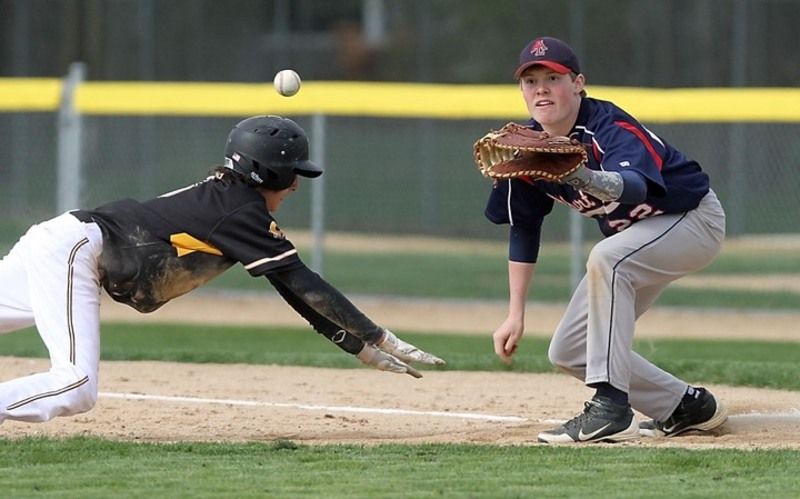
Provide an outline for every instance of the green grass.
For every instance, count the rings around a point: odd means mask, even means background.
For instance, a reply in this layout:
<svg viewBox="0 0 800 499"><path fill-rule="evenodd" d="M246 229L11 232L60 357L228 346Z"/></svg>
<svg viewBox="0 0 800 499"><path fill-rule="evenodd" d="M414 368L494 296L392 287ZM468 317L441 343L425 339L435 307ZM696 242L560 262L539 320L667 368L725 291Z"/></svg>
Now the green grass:
<svg viewBox="0 0 800 499"><path fill-rule="evenodd" d="M295 497L502 498L557 497L704 498L797 497L797 466L800 450L694 450L629 446L569 448L544 446L446 445L307 446L288 441L239 444L225 443L148 444L81 438L26 438L0 440L0 488L4 497L195 497ZM213 327L149 324L103 324L101 357L105 360L145 360L292 365L368 369L308 328ZM505 299L507 295L505 251L469 253L453 246L444 253L383 253L375 254L327 253L325 277L346 293L379 294L434 298ZM800 342L770 342L707 340L641 340L635 348L658 365L691 382L800 390ZM490 337L398 332L401 337L448 360L448 366L423 370L554 372L546 357L548 339L525 336L512 366L503 365L494 355ZM659 300L659 305L800 310L800 293L671 288ZM795 255L776 252L767 259L757 255L722 254L703 274L800 273L800 261ZM531 299L563 303L568 297L569 253L544 247ZM0 354L42 357L47 354L34 330L0 336ZM211 283L216 287L259 290L271 289L265 279L254 279L238 268Z"/></svg>
<svg viewBox="0 0 800 499"><path fill-rule="evenodd" d="M107 324L103 326L101 356L105 360L157 360L166 361L294 365L345 368L361 367L360 363L308 328L218 327L170 324ZM711 341L689 340L638 341L635 348L655 363L683 378L701 382L800 390L800 342ZM494 356L490 337L426 333L400 333L401 337L446 359L448 363L439 370L538 372L555 372L546 357L548 338L524 336L513 365L507 367ZM34 330L0 336L0 351L4 355L45 357L46 351Z"/></svg>
<svg viewBox="0 0 800 499"><path fill-rule="evenodd" d="M468 251L453 245L436 252L349 253L332 251L326 253L324 278L347 294L384 295L418 298L473 299L506 300L508 295L506 250L501 247L493 251ZM657 305L699 308L777 310L800 310L800 292L707 288L682 288L674 286L667 288L657 301ZM697 276L731 274L760 276L766 274L800 274L800 260L794 252L774 251L765 259L762 253L731 252L722 254ZM529 296L532 300L549 303L562 303L568 301L571 293L569 252L562 247L547 245L542 248L540 261ZM253 291L273 290L264 278L253 278L237 266L209 283L208 288ZM302 250L306 262L310 260Z"/></svg>
<svg viewBox="0 0 800 499"><path fill-rule="evenodd" d="M664 448L606 447L485 446L464 444L355 446L351 445L305 446L286 441L240 444L187 443L171 444L120 443L87 438L53 439L30 438L4 441L0 449L0 483L5 497L234 497L415 498L466 497L509 498L554 497L699 497L796 497L796 464L800 458L800 451L685 450Z"/></svg>
<svg viewBox="0 0 800 499"><path fill-rule="evenodd" d="M359 254L329 251L326 256L324 274L326 279L347 294L392 295L425 298L479 299L506 299L508 295L506 250L476 252L460 249L454 245L439 252L400 252ZM658 305L743 309L800 310L800 292L755 290L669 287L658 300ZM531 299L544 302L566 302L571 294L569 251L546 246L542 251L530 295ZM768 257L736 253L722 254L711 266L696 275L740 274L744 276L752 275L800 273L800 261L795 254L776 252ZM263 290L269 285L262 279L254 279L237 267L211 282L210 287L252 290Z"/></svg>
<svg viewBox="0 0 800 499"><path fill-rule="evenodd" d="M775 250L768 253L760 252L755 253L730 251L721 253L704 272L711 274L752 274L756 275L767 274L800 273L800 262L795 251Z"/></svg>
<svg viewBox="0 0 800 499"><path fill-rule="evenodd" d="M658 305L698 308L730 309L735 311L748 309L794 311L800 310L800 293L756 290L752 291L740 290L705 289L699 288L681 289L674 287L666 289L657 301Z"/></svg>
<svg viewBox="0 0 800 499"><path fill-rule="evenodd" d="M135 443L76 437L61 438L0 439L0 488L4 497L80 497L84 498L135 497L221 497L430 498L629 497L633 498L684 497L708 498L797 497L797 466L800 450L690 450L666 447L609 446L566 447L463 444L387 445L330 445L308 446L285 440L244 443ZM213 327L149 324L104 324L101 355L104 360L148 359L174 361L300 365L368 369L307 328ZM637 351L682 377L695 381L800 390L800 343L739 341L647 340L636 343ZM547 339L526 336L512 368L500 363L493 354L489 337L400 333L402 337L449 360L443 369L532 372L552 372L546 357ZM0 336L0 351L3 355L44 356L46 352L34 330Z"/></svg>
<svg viewBox="0 0 800 499"><path fill-rule="evenodd" d="M327 251L325 257L324 278L347 294L381 295L426 298L505 300L508 295L507 272L507 251L503 245L497 245L496 249L474 251L443 240L441 249L429 251L362 253ZM682 288L674 286L667 288L657 303L661 305L700 308L800 310L800 292L705 288ZM795 251L777 250L770 252L767 259L763 253L731 250L720 254L710 266L695 275L721 275L762 276L768 274L800 274L800 261ZM567 246L543 245L533 285L529 295L531 299L543 302L567 302L570 296L570 255ZM238 265L209 283L208 288L261 291L271 288L264 278L254 279ZM311 262L308 248L299 248L306 262Z"/></svg>

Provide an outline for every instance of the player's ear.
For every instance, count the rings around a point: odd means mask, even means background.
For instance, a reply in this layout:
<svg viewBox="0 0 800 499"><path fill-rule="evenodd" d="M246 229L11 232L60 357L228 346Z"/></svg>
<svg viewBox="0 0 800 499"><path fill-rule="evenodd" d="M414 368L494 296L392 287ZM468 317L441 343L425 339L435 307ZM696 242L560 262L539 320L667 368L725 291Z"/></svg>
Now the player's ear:
<svg viewBox="0 0 800 499"><path fill-rule="evenodd" d="M575 94L580 94L584 91L585 83L585 78L583 74L578 74L573 77L574 90Z"/></svg>

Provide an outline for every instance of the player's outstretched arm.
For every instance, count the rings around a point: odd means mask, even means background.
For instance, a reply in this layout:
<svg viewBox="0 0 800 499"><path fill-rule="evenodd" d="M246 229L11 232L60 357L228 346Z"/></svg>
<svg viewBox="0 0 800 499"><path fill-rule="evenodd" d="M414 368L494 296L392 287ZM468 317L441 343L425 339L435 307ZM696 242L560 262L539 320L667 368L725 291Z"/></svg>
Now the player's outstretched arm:
<svg viewBox="0 0 800 499"><path fill-rule="evenodd" d="M301 266L292 269L279 271L269 274L268 278L273 284L278 283L307 307L326 319L367 343L374 344L383 339L384 329L371 320L349 301L346 297L318 275L303 265Z"/></svg>
<svg viewBox="0 0 800 499"><path fill-rule="evenodd" d="M430 364L444 364L443 360L426 352L400 339L393 333L373 323L340 293L314 273L304 267L298 270L267 275L268 279L289 305L308 321L316 331L326 337L342 349L354 355L364 363L378 369L398 373L406 373L418 378L423 375L406 363L414 361ZM299 282L316 282L325 284L316 288L309 285L292 288L289 283L297 284ZM350 318L349 321L334 321L322 313L334 311L337 318ZM350 327L361 327L362 337L355 334ZM311 305L321 302L325 305L318 310ZM374 341L364 340L365 330ZM324 293L330 293L325 300Z"/></svg>

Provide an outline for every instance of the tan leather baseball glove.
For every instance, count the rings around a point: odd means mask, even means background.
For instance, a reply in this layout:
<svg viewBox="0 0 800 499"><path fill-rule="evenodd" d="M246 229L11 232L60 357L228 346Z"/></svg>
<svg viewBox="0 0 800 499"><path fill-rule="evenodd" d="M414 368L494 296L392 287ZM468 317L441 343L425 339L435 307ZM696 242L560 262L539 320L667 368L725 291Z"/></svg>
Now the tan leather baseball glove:
<svg viewBox="0 0 800 499"><path fill-rule="evenodd" d="M554 182L559 182L565 177L576 171L588 158L586 150L577 140L559 136L552 136L547 133L533 130L523 125L511 122L507 124L499 130L491 131L474 143L475 162L483 175L495 179L526 177Z"/></svg>

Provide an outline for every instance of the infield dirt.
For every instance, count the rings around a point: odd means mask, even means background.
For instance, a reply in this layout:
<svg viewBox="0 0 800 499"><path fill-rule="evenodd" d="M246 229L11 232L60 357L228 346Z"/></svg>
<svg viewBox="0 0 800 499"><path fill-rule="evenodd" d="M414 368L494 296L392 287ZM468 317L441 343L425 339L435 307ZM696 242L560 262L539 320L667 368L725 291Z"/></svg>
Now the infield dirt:
<svg viewBox="0 0 800 499"><path fill-rule="evenodd" d="M105 361L101 363L100 398L92 412L37 425L10 421L0 426L0 436L46 435L53 436L89 435L132 441L268 441L281 439L307 443L384 443L457 442L514 445L535 444L537 433L577 414L590 393L580 382L565 375L482 372L426 372L422 380L366 369L332 369L274 366ZM727 403L732 416L718 432L667 439L642 439L626 445L653 446L763 448L800 448L800 392L721 386L709 387ZM222 296L197 293L174 301L156 313L144 316L110 301L103 304L103 320L126 321L186 322L188 318L199 323L307 325L275 296ZM503 303L442 302L357 298L353 300L370 315L399 332L420 330L487 335L487 353L491 353L490 334L505 316ZM717 313L654 308L639 325L638 337L687 336L797 340L798 315L771 313ZM532 334L548 334L558 319L562 306L532 304L527 311ZM0 359L0 380L48 369L46 359L5 358ZM497 421L461 417L460 413L514 418ZM151 399L124 399L104 394L137 394Z"/></svg>

